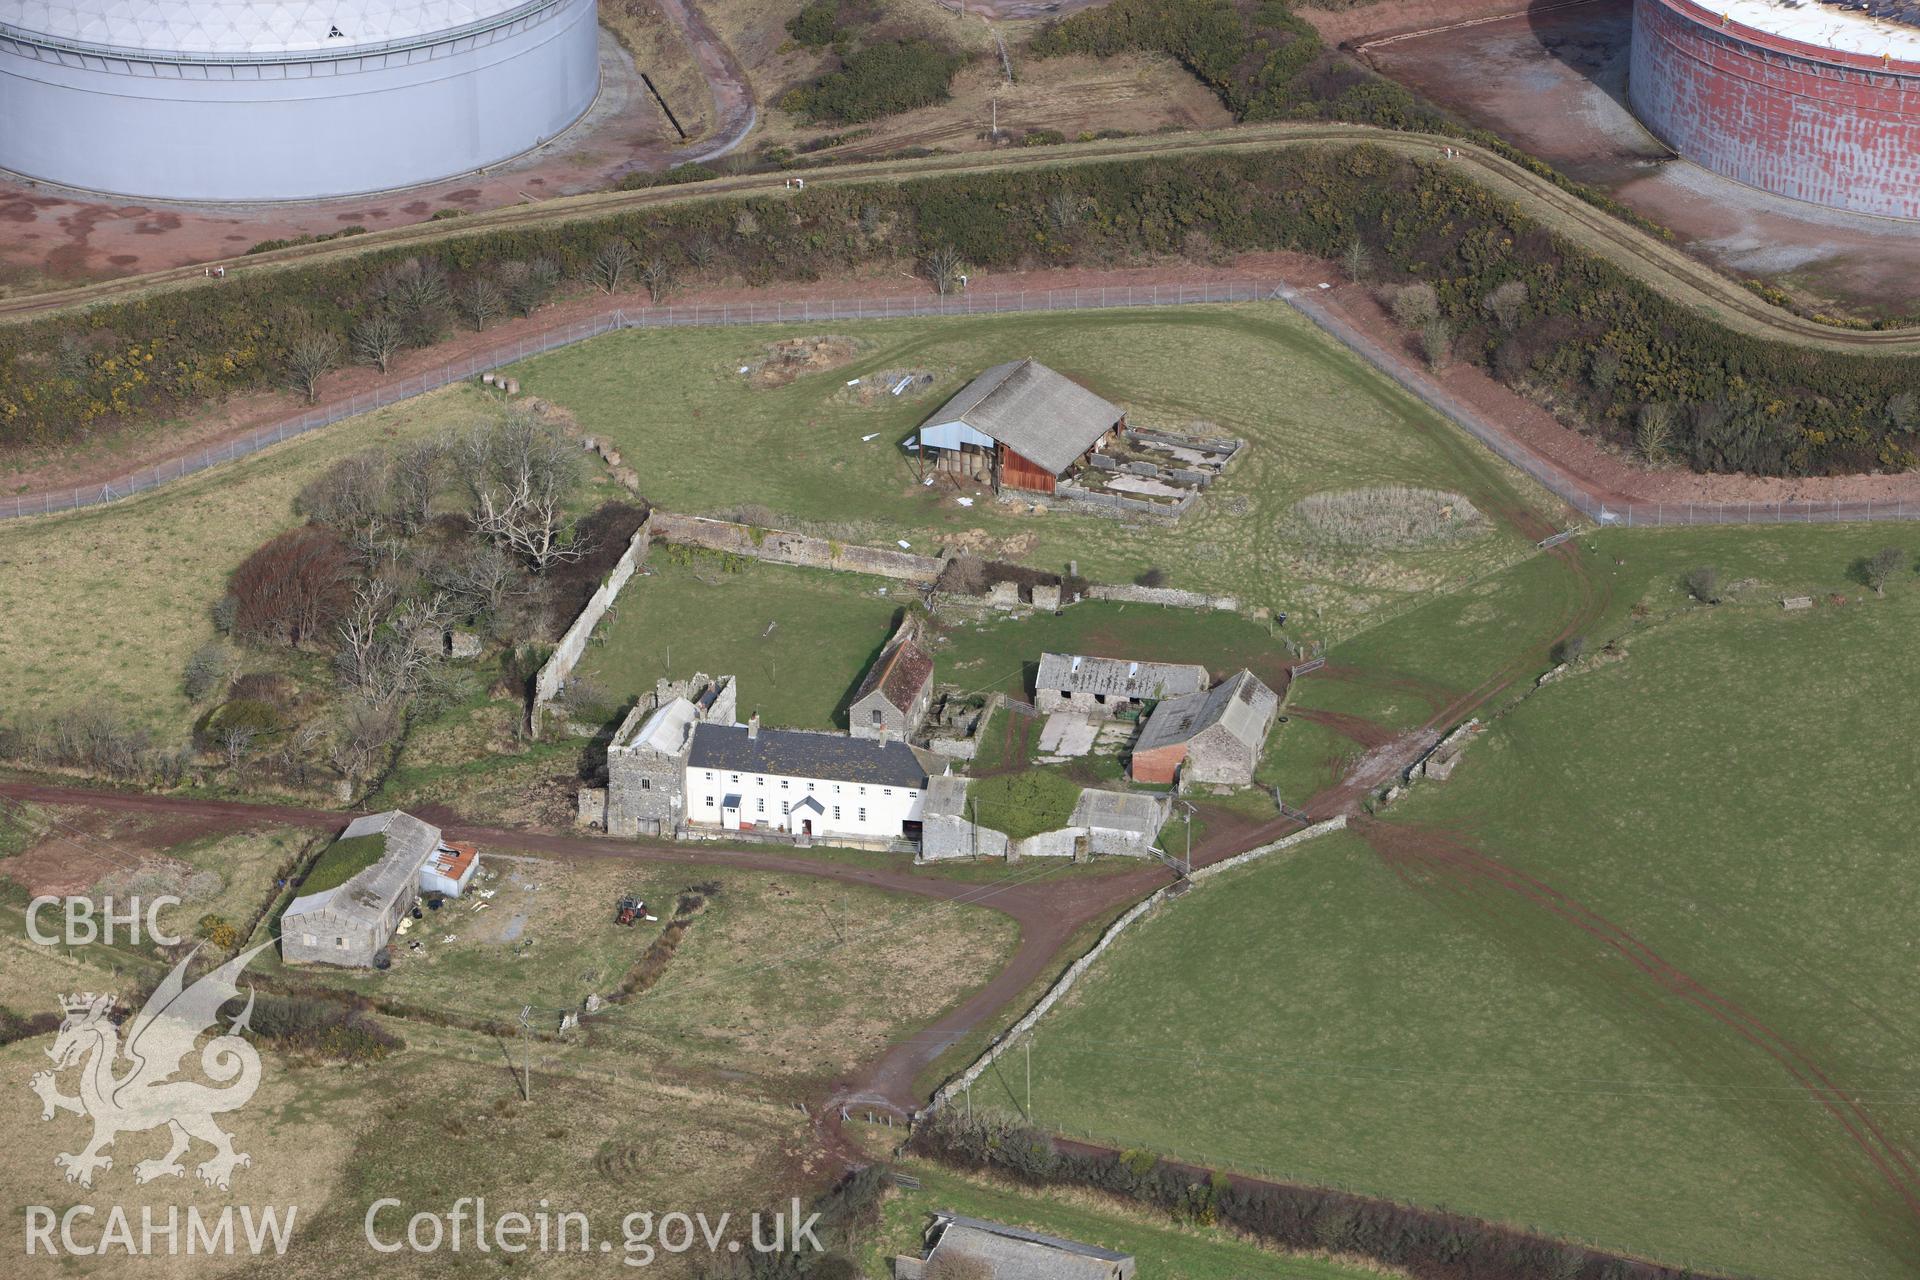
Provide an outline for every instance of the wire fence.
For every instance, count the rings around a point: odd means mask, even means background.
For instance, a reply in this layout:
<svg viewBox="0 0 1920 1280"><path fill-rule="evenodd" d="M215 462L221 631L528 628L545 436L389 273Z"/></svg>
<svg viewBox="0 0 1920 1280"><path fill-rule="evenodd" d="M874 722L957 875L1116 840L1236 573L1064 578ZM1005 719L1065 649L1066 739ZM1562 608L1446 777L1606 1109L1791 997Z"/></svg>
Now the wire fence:
<svg viewBox="0 0 1920 1280"><path fill-rule="evenodd" d="M1243 302L1268 298L1274 290L1272 282L1232 281L1179 285L1129 285L935 296L654 306L630 312L623 309L570 326L514 338L334 404L310 409L196 452L103 483L0 499L0 519L42 515L111 503L248 456L314 430L459 382L511 363L625 329L834 322L960 315Z"/></svg>
<svg viewBox="0 0 1920 1280"><path fill-rule="evenodd" d="M115 502L261 451L336 422L379 409L525 359L625 329L840 322L926 317L1212 304L1282 299L1371 365L1595 523L1623 528L1727 524L1820 523L1920 519L1920 499L1761 503L1621 503L1602 500L1480 418L1475 412L1306 294L1270 281L1247 280L1176 284L1128 285L929 296L653 306L631 312L622 309L566 327L520 336L335 403L304 411L209 447L102 483L0 498L0 520L75 510Z"/></svg>
<svg viewBox="0 0 1920 1280"><path fill-rule="evenodd" d="M1731 503L1619 502L1593 495L1557 468L1485 421L1480 415L1312 297L1282 285L1271 295L1288 303L1361 358L1598 525L1628 527L1798 523L1844 523L1862 521L1920 519L1920 499L1870 499L1830 502L1735 502Z"/></svg>

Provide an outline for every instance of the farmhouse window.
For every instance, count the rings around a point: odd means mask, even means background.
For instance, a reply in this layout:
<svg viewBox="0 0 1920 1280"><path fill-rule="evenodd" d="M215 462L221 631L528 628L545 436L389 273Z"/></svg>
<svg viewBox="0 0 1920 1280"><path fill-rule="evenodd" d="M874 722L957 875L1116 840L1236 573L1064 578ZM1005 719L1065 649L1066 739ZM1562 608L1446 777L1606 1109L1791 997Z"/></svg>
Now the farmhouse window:
<svg viewBox="0 0 1920 1280"><path fill-rule="evenodd" d="M858 820L863 823L867 820L867 810L863 807L858 810Z"/></svg>
<svg viewBox="0 0 1920 1280"><path fill-rule="evenodd" d="M340 949L345 949L349 943L345 936L336 936L336 947Z"/></svg>
<svg viewBox="0 0 1920 1280"><path fill-rule="evenodd" d="M765 804L764 797L756 797L756 813L765 813Z"/></svg>
<svg viewBox="0 0 1920 1280"><path fill-rule="evenodd" d="M642 778L640 781L641 785L640 789L645 790L650 790L651 780L647 778Z"/></svg>
<svg viewBox="0 0 1920 1280"><path fill-rule="evenodd" d="M841 820L841 807L836 805L832 810L832 814L835 821Z"/></svg>
<svg viewBox="0 0 1920 1280"><path fill-rule="evenodd" d="M782 816L789 816L790 812L790 804L785 801L781 801L781 812Z"/></svg>
<svg viewBox="0 0 1920 1280"><path fill-rule="evenodd" d="M882 710L878 708L874 708L871 712L871 723L876 726L883 724L883 715Z"/></svg>
<svg viewBox="0 0 1920 1280"><path fill-rule="evenodd" d="M893 794L891 789L889 788L883 790L883 794L890 797Z"/></svg>
<svg viewBox="0 0 1920 1280"><path fill-rule="evenodd" d="M713 795L710 794L705 797L706 807L711 808L715 806L715 799Z"/></svg>
<svg viewBox="0 0 1920 1280"><path fill-rule="evenodd" d="M783 778L780 782L780 787L783 791L789 789L789 780Z"/></svg>

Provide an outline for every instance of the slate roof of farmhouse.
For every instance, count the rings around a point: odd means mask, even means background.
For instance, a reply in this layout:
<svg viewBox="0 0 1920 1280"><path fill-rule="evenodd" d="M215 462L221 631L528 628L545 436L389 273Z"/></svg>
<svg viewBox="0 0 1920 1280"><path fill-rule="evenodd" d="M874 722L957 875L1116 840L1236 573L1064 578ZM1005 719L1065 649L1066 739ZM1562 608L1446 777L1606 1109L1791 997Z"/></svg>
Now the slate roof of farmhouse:
<svg viewBox="0 0 1920 1280"><path fill-rule="evenodd" d="M1090 656L1042 653L1036 678L1036 689L1065 691L1144 700L1170 698L1206 690L1209 676L1203 665L1158 663Z"/></svg>
<svg viewBox="0 0 1920 1280"><path fill-rule="evenodd" d="M925 786L928 777L919 757L907 743L897 740L882 742L828 732L761 728L752 738L749 726L700 723L694 728L688 768L917 788Z"/></svg>
<svg viewBox="0 0 1920 1280"><path fill-rule="evenodd" d="M1264 740L1266 714L1274 695L1252 672L1244 670L1208 691L1160 702L1154 709L1135 744L1136 753L1189 741L1216 725L1221 725L1241 743L1258 748Z"/></svg>
<svg viewBox="0 0 1920 1280"><path fill-rule="evenodd" d="M896 709L906 712L932 677L935 660L919 645L916 624L910 618L903 622L864 677L852 700L855 705L877 691Z"/></svg>
<svg viewBox="0 0 1920 1280"><path fill-rule="evenodd" d="M963 422L1038 465L1057 474L1064 471L1121 419L1125 411L1058 373L1028 358L993 366L975 377L927 421L931 424Z"/></svg>

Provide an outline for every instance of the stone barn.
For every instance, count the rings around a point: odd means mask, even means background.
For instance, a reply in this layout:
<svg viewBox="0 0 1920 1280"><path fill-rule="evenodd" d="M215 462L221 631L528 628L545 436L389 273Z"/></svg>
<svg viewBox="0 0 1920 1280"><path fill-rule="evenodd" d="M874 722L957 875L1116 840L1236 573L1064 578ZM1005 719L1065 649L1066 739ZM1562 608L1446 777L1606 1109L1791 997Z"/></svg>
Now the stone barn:
<svg viewBox="0 0 1920 1280"><path fill-rule="evenodd" d="M1042 653L1035 684L1035 707L1042 712L1077 711L1092 716L1112 716L1128 710L1137 711L1147 703L1204 691L1210 683L1206 667L1196 664L1169 664L1100 657Z"/></svg>
<svg viewBox="0 0 1920 1280"><path fill-rule="evenodd" d="M449 874L457 890L465 887L477 865L477 849L444 843L440 829L396 809L356 819L314 865L309 880L329 875L330 865L365 863L337 884L295 897L281 917L282 956L288 963L321 963L352 967L373 967L377 953L386 946L424 887L440 891Z"/></svg>
<svg viewBox="0 0 1920 1280"><path fill-rule="evenodd" d="M1182 776L1186 781L1238 785L1250 784L1279 707L1279 697L1249 671L1244 670L1210 690L1161 701L1153 710L1133 748L1129 773L1135 782L1167 784Z"/></svg>
<svg viewBox="0 0 1920 1280"><path fill-rule="evenodd" d="M990 484L996 489L1053 494L1058 480L1098 448L1116 438L1125 426L1125 411L1055 371L1029 358L990 367L957 393L921 426L917 440L918 455L936 472Z"/></svg>
<svg viewBox="0 0 1920 1280"><path fill-rule="evenodd" d="M883 740L889 738L905 740L918 732L930 709L934 660L920 642L920 621L916 615L905 617L864 677L849 707L849 731L853 737Z"/></svg>

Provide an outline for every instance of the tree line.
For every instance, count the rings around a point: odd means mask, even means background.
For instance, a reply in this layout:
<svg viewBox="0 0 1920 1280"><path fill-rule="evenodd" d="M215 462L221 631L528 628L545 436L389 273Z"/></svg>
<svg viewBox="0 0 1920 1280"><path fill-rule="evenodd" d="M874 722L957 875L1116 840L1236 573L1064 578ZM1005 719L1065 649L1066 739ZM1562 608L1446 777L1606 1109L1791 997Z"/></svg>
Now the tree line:
<svg viewBox="0 0 1920 1280"><path fill-rule="evenodd" d="M1382 291L1420 285L1435 357L1478 363L1507 384L1551 403L1561 418L1630 449L1643 434L1698 470L1786 475L1830 474L1913 465L1919 417L1920 360L1814 350L1733 332L1563 239L1445 163L1393 155L1363 143L1122 161L816 189L783 197L741 197L463 237L426 250L392 251L227 280L0 329L0 447L78 440L105 422L176 413L200 401L283 382L310 391L327 367L351 353L375 366L460 324L483 329L508 311L531 312L564 286L645 292L657 303L694 280L742 279L750 285L819 281L879 262L911 261L949 285L954 262L985 269L1114 264L1280 248L1346 262Z"/></svg>

